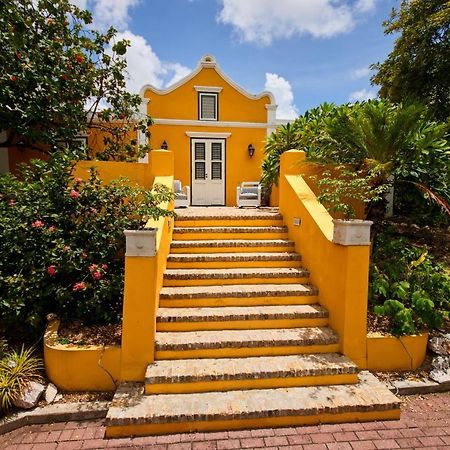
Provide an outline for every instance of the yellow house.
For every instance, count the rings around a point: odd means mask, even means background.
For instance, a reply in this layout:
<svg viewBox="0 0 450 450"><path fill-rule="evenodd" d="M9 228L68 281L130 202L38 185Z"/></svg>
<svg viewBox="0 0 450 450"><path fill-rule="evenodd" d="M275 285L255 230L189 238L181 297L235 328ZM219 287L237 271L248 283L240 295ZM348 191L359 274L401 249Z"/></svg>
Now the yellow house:
<svg viewBox="0 0 450 450"><path fill-rule="evenodd" d="M274 97L269 91L255 95L248 93L222 72L213 56L205 55L193 72L166 90L160 90L148 84L141 89L142 112L151 116L154 121L151 144L154 149L167 146L175 155L175 178L181 180L182 184L191 186L191 205L236 205L236 188L242 181L256 181L260 179L265 138L276 129L277 125L275 116L276 108Z"/></svg>

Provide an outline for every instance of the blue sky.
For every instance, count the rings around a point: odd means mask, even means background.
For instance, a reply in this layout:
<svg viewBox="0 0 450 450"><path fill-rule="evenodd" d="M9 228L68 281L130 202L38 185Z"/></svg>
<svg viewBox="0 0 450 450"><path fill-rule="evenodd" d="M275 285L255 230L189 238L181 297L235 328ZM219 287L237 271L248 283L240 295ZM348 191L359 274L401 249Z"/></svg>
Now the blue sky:
<svg viewBox="0 0 450 450"><path fill-rule="evenodd" d="M203 55L208 53L214 55L222 70L248 91L255 93L268 89L274 93L279 107L277 112L278 118L291 118L325 101L339 103L375 97L377 89L370 85L368 65L385 59L393 45L393 36L384 36L382 22L389 17L391 9L398 6L399 0L73 0L77 5L92 10L97 28L114 25L119 31L119 36L130 39L133 44L128 54L130 90L137 91L144 84L149 83L161 88L169 85L195 68Z"/></svg>

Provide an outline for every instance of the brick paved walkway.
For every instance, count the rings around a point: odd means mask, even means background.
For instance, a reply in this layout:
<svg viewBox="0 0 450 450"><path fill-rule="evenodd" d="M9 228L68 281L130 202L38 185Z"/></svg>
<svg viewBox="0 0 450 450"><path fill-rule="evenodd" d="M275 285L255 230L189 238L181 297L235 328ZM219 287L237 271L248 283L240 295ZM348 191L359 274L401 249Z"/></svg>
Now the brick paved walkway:
<svg viewBox="0 0 450 450"><path fill-rule="evenodd" d="M36 425L23 428L0 437L0 449L59 450L113 448L125 448L163 450L171 449L182 450L259 449L348 450L385 449L402 448L413 449L417 448L450 449L450 393L423 396L403 397L402 417L400 421L355 424L326 425L291 428L253 430L207 433L182 434L153 437L103 440L104 430L103 421L61 423L50 425Z"/></svg>

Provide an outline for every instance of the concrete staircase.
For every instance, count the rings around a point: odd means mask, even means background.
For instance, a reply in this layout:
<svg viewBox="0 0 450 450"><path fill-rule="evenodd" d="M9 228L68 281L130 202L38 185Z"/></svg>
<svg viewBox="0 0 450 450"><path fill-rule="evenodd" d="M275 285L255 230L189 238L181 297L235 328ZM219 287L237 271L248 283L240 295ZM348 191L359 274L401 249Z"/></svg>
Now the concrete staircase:
<svg viewBox="0 0 450 450"><path fill-rule="evenodd" d="M339 337L328 325L328 311L320 305L318 290L309 284L309 273L301 264L301 256L296 253L280 215L275 211L236 210L231 208L218 211L201 209L197 216L194 208L180 213L175 223L171 253L168 258L156 324L155 363L148 366L144 384L125 383L120 386L107 416L107 436L118 436L275 426L288 426L314 423L397 419L400 413L398 400L368 372L361 373L350 359L340 353Z"/></svg>

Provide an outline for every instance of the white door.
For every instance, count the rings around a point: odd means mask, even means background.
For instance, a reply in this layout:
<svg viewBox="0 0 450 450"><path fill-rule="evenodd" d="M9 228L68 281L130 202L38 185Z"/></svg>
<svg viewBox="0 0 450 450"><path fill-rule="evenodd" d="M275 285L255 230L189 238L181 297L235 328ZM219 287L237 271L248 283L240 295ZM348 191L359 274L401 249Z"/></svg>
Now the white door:
<svg viewBox="0 0 450 450"><path fill-rule="evenodd" d="M225 205L225 139L192 139L191 144L191 168L192 172L191 179L192 205Z"/></svg>

